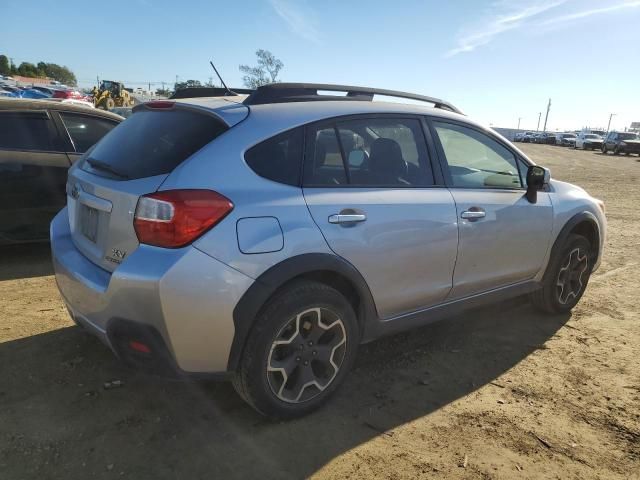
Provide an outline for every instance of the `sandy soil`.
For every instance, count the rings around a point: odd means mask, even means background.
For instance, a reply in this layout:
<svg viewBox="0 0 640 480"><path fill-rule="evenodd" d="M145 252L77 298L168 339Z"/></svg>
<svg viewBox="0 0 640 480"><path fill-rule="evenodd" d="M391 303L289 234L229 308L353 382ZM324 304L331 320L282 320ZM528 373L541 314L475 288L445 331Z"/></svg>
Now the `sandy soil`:
<svg viewBox="0 0 640 480"><path fill-rule="evenodd" d="M139 374L121 367L104 346L72 325L58 296L46 245L3 249L0 266L0 479L107 478L155 479L243 478L502 478L586 479L597 478L640 478L640 306L638 299L640 276L640 225L637 215L640 198L640 163L638 157L616 157L549 146L522 146L538 163L550 167L555 177L577 183L606 202L609 227L604 263L592 279L585 297L571 316L546 317L534 312L523 298L471 312L444 322L361 347L355 370L328 406L312 416L289 423L267 422L242 403L228 384L172 382ZM104 389L104 382L122 380L120 388Z"/></svg>

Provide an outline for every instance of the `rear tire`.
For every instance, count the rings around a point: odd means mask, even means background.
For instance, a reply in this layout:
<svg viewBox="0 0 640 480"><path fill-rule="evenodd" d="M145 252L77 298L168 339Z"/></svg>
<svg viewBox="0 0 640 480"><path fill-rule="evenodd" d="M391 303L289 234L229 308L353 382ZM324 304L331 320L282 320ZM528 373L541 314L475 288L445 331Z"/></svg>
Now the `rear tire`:
<svg viewBox="0 0 640 480"><path fill-rule="evenodd" d="M618 146L616 146L615 148L614 146L614 150L613 152L615 156L620 155L620 150Z"/></svg>
<svg viewBox="0 0 640 480"><path fill-rule="evenodd" d="M544 312L553 314L569 312L573 309L583 295L588 283L592 269L591 246L585 237L575 234L570 234L565 243L556 254L553 254L543 280L542 288L532 293L530 298L534 307Z"/></svg>
<svg viewBox="0 0 640 480"><path fill-rule="evenodd" d="M608 151L606 145L603 145L601 148L601 150L602 154L607 155Z"/></svg>
<svg viewBox="0 0 640 480"><path fill-rule="evenodd" d="M317 282L304 280L293 283L270 300L255 321L255 325L247 340L238 371L233 378L233 386L241 397L261 414L278 419L290 419L305 415L320 407L341 384L354 361L360 339L356 315L351 305L344 296L330 286Z"/></svg>

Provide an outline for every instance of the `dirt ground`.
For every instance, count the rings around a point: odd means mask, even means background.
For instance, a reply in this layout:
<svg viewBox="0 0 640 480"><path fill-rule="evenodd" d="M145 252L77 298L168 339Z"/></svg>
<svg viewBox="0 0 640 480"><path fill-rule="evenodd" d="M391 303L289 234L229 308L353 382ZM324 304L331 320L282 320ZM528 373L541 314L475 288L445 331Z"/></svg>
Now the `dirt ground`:
<svg viewBox="0 0 640 480"><path fill-rule="evenodd" d="M102 344L72 324L58 295L46 245L3 249L0 266L0 479L56 479L119 478L142 479L289 478L456 478L543 479L640 478L640 221L637 214L640 203L640 158L617 157L550 146L522 145L537 163L550 167L554 177L576 183L606 202L609 231L602 268L593 276L585 296L572 315L549 317L534 312L522 298L479 310L405 334L383 339L360 348L356 368L327 407L308 417L288 423L272 423L260 417L238 399L230 385L222 383L179 383L142 375L122 367ZM121 380L120 388L104 389L104 382Z"/></svg>

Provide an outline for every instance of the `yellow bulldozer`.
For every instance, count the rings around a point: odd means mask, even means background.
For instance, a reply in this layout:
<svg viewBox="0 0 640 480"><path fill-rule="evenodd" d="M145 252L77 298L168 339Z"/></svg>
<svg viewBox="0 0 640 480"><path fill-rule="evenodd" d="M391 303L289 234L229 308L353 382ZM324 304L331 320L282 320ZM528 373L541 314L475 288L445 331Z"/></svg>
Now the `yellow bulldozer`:
<svg viewBox="0 0 640 480"><path fill-rule="evenodd" d="M101 82L100 87L93 87L92 91L95 107L106 110L110 110L116 107L132 107L134 104L134 99L130 92L126 90L123 84L120 82L105 80Z"/></svg>

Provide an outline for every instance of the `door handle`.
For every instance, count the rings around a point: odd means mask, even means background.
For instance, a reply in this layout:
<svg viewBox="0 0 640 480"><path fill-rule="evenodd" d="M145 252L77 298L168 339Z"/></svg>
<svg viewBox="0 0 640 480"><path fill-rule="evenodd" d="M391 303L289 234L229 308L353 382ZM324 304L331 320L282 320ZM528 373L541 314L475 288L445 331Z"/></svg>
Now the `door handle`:
<svg viewBox="0 0 640 480"><path fill-rule="evenodd" d="M473 208L462 212L460 216L461 216L461 218L473 221L483 218L486 216L486 212L484 210L477 208L473 207Z"/></svg>
<svg viewBox="0 0 640 480"><path fill-rule="evenodd" d="M355 223L362 222L366 220L366 215L362 214L332 214L328 219L329 223L336 224Z"/></svg>

